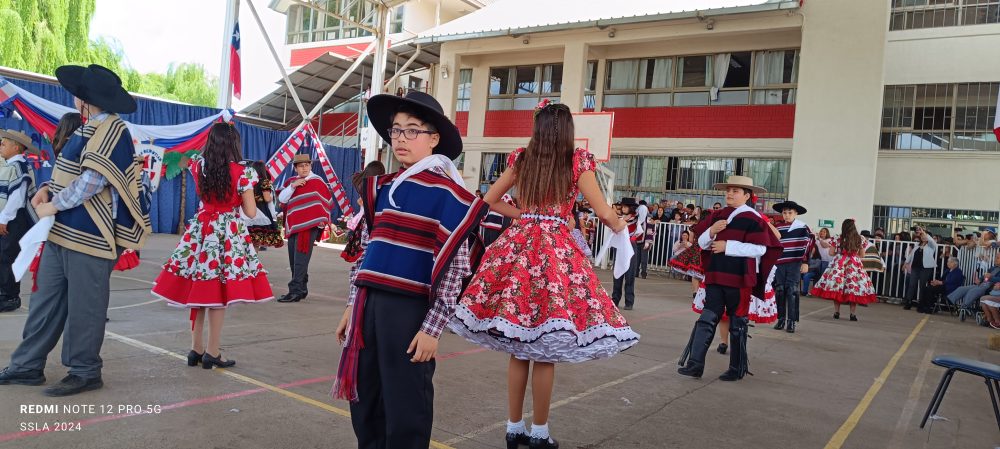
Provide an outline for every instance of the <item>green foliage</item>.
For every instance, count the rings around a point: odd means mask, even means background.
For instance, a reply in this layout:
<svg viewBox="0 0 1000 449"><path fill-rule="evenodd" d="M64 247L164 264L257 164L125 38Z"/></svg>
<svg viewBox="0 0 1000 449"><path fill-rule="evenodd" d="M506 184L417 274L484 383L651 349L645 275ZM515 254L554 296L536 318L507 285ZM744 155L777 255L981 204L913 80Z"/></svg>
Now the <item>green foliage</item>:
<svg viewBox="0 0 1000 449"><path fill-rule="evenodd" d="M23 41L25 34L23 30L23 23L17 12L11 9L0 9L0 30L8 30L0 41L0 65L17 68L25 68L25 62L23 56Z"/></svg>
<svg viewBox="0 0 1000 449"><path fill-rule="evenodd" d="M4 31L0 43L0 65L54 76L55 68L68 63L81 65L100 64L119 74L127 90L171 100L205 106L214 106L219 81L208 76L202 66L195 64L171 64L166 74L140 74L123 62L123 51L119 41L101 38L89 40L90 24L96 8L96 0L0 0L0 30Z"/></svg>

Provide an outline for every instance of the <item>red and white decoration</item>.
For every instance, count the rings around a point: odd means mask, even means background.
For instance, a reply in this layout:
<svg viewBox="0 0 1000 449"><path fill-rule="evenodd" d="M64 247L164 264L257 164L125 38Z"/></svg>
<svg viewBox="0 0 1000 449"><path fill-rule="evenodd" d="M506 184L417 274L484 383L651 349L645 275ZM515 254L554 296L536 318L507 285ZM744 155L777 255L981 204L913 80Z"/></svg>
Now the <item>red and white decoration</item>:
<svg viewBox="0 0 1000 449"><path fill-rule="evenodd" d="M277 179L308 139L311 143L310 153L319 161L337 204L343 214L348 216L354 214L343 186L333 168L321 143L319 136L310 123L306 123L292 133L275 154L268 160L266 167L272 179Z"/></svg>

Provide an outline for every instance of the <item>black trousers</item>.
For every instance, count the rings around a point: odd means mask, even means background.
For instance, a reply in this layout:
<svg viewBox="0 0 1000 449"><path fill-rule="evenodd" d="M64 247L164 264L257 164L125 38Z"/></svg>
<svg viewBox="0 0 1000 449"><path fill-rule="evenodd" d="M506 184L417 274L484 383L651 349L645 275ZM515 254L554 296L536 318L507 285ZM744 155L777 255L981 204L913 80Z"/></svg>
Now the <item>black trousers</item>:
<svg viewBox="0 0 1000 449"><path fill-rule="evenodd" d="M741 297L740 288L728 287L715 284L706 284L706 296L704 310L710 310L721 319L724 311L730 318L735 316L740 304Z"/></svg>
<svg viewBox="0 0 1000 449"><path fill-rule="evenodd" d="M6 299L19 297L20 291L20 283L16 281L12 271L12 264L20 251L19 241L30 228L32 224L27 212L24 208L20 208L14 218L7 223L7 235L0 236L0 298Z"/></svg>
<svg viewBox="0 0 1000 449"><path fill-rule="evenodd" d="M419 330L430 305L427 299L368 289L362 330L365 347L360 351L357 377L359 401L350 404L351 418L359 449L425 449L429 447L432 429L434 388L432 380L435 369L435 361L414 364L406 351L410 343Z"/></svg>
<svg viewBox="0 0 1000 449"><path fill-rule="evenodd" d="M308 292L308 270L312 252L314 247L313 242L317 240L323 230L319 228L315 228L307 233L305 231L291 235L288 239L287 245L288 249L289 265L292 272L292 277L288 284L288 293L306 295ZM309 239L308 250L306 253L302 253L297 250L298 240L306 235Z"/></svg>
<svg viewBox="0 0 1000 449"><path fill-rule="evenodd" d="M776 302L778 314L778 320L783 320L787 319L795 322L799 321L799 305L800 301L799 294L800 283L802 276L801 271L801 264L796 262L777 265L773 285L776 296Z"/></svg>
<svg viewBox="0 0 1000 449"><path fill-rule="evenodd" d="M615 305L619 306L624 288L625 304L626 307L633 307L635 300L634 286L638 268L638 264L642 248L642 245L638 243L632 243L634 253L631 259L628 271L620 277L613 279L612 299Z"/></svg>

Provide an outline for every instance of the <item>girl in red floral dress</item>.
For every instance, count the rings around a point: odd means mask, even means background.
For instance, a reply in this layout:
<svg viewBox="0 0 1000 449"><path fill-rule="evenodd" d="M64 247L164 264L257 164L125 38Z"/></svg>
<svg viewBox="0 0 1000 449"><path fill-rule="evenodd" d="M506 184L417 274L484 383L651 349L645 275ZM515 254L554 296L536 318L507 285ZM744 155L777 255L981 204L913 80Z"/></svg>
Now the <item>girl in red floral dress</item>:
<svg viewBox="0 0 1000 449"><path fill-rule="evenodd" d="M870 278L862 264L862 256L870 243L859 234L853 219L846 219L842 225L842 230L838 247L838 253L831 262L828 268L810 291L811 295L835 301L835 308L834 319L840 319L840 308L843 303L850 303L850 321L858 321L855 313L857 304L866 304L876 302L877 297Z"/></svg>
<svg viewBox="0 0 1000 449"><path fill-rule="evenodd" d="M190 308L192 324L192 348L188 355L188 366L195 366L200 362L203 368L234 366L235 361L222 359L219 345L225 310L229 304L240 302L262 302L273 298L272 291L263 268L253 247L247 227L240 219L239 208L249 217L257 216L253 187L259 180L253 168L241 166L241 147L239 134L233 126L220 122L212 127L201 155L193 157L190 162L202 207L191 220L177 247L165 264L152 291L154 295L164 299L171 305ZM207 313L209 324L209 337L206 345L203 336L203 324Z"/></svg>
<svg viewBox="0 0 1000 449"><path fill-rule="evenodd" d="M579 191L590 202L597 217L617 232L625 228L625 224L605 202L596 180L594 157L586 150L574 149L574 129L570 110L564 105L543 102L536 111L533 134L527 148L519 148L510 155L506 169L484 198L496 212L517 220L486 250L481 266L460 299L451 327L456 333L481 346L510 354L508 373L509 418L506 439L508 449L525 443L532 448L554 448L559 446L549 435L547 424L556 362L578 362L610 357L636 344L640 337L628 325L601 284L591 264L574 241L567 223ZM533 425L529 435L522 419L522 411L530 366L532 362ZM517 187L519 209L503 202L500 197L512 187Z"/></svg>

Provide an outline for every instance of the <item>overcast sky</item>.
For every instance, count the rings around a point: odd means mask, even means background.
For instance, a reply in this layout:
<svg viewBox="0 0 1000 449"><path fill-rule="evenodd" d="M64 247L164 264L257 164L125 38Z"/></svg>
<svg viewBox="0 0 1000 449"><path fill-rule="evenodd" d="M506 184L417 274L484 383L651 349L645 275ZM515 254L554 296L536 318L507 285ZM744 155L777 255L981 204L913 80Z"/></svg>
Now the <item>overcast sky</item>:
<svg viewBox="0 0 1000 449"><path fill-rule="evenodd" d="M113 37L121 43L128 64L142 73L154 72L165 73L171 62L188 62L202 64L211 76L219 76L224 38L228 46L228 32L224 31L226 0L96 0L96 11L91 27L91 38ZM234 99L234 108L238 110L273 90L281 76L247 4L243 0L240 9L242 77L242 100ZM280 56L284 37L285 16L267 8L269 0L252 0Z"/></svg>

